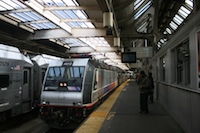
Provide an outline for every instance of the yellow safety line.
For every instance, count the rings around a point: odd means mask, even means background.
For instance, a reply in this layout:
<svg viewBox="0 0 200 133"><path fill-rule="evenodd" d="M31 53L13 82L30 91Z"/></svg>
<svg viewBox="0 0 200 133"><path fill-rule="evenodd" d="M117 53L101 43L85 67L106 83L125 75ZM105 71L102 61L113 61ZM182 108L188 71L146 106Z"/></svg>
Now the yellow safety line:
<svg viewBox="0 0 200 133"><path fill-rule="evenodd" d="M98 107L86 120L74 133L98 133L98 132L107 116L109 113L112 107L116 101L119 95L125 86L130 80L128 80L125 82L116 89L105 101L105 102Z"/></svg>

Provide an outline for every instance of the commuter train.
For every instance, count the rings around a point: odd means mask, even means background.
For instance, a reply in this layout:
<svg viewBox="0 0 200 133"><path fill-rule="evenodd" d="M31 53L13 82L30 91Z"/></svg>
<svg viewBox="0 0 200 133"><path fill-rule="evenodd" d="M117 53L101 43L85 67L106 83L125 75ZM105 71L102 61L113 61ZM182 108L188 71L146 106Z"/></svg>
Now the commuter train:
<svg viewBox="0 0 200 133"><path fill-rule="evenodd" d="M36 108L38 103L40 102L40 90L41 92L43 78L48 65L48 61L49 63L51 59L49 56L48 58L43 55L32 56L32 58L26 56L21 53L18 48L1 44L0 45L0 99L0 123L4 122L10 118L8 117L13 117L21 114L29 112Z"/></svg>
<svg viewBox="0 0 200 133"><path fill-rule="evenodd" d="M41 107L40 112L40 116L50 127L57 128L70 128L74 125L71 123L79 123L91 113L103 100L109 93L113 91L116 87L127 79L126 74L120 69L111 67L106 65L102 63L98 63L98 62L90 58L72 58L70 59L65 59L52 61L49 65L46 73L41 94L41 103L39 106Z"/></svg>

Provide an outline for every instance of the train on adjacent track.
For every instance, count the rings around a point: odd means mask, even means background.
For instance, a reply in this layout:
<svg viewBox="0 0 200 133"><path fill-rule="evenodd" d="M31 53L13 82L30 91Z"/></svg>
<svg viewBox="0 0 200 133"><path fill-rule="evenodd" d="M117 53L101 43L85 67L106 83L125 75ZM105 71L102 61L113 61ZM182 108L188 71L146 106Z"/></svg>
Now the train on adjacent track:
<svg viewBox="0 0 200 133"><path fill-rule="evenodd" d="M8 117L12 117L29 112L37 107L37 105L40 101L40 90L41 92L43 78L49 62L53 60L53 56L43 55L34 55L29 56L22 54L19 49L15 47L2 44L0 44L0 99L0 123L4 122L10 118Z"/></svg>
<svg viewBox="0 0 200 133"><path fill-rule="evenodd" d="M106 65L95 60L90 58L72 58L70 59L65 59L52 61L49 65L46 73L42 90L41 95L41 101L40 108L41 106L40 114L41 118L50 126L54 128L70 128L75 123L79 123L87 117L104 99L107 96L118 86L122 83L128 78L126 74L120 69L116 67Z"/></svg>

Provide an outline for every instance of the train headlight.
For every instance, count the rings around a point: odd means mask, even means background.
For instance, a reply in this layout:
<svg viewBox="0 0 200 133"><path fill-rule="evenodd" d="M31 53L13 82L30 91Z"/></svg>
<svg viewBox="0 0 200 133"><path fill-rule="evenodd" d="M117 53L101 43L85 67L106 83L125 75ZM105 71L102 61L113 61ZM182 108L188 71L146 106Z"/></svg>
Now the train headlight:
<svg viewBox="0 0 200 133"><path fill-rule="evenodd" d="M67 85L67 83L65 82L60 82L59 85L59 87L66 87Z"/></svg>
<svg viewBox="0 0 200 133"><path fill-rule="evenodd" d="M82 103L81 102L77 102L77 105L80 106L81 106Z"/></svg>
<svg viewBox="0 0 200 133"><path fill-rule="evenodd" d="M73 102L73 105L76 106L81 106L83 104L80 102Z"/></svg>
<svg viewBox="0 0 200 133"><path fill-rule="evenodd" d="M50 103L48 101L44 101L43 99L42 104L46 105Z"/></svg>

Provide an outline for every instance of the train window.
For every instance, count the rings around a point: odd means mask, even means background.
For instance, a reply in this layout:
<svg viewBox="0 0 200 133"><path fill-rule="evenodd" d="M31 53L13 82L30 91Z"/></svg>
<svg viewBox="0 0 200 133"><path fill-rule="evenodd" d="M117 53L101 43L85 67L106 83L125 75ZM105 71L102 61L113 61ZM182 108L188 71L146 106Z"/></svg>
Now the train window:
<svg viewBox="0 0 200 133"><path fill-rule="evenodd" d="M84 71L85 70L84 67L80 67L80 76L83 77Z"/></svg>
<svg viewBox="0 0 200 133"><path fill-rule="evenodd" d="M63 77L64 73L64 69L65 71L64 67L55 67L54 70L55 77Z"/></svg>
<svg viewBox="0 0 200 133"><path fill-rule="evenodd" d="M79 77L83 77L84 71L84 69L86 68L77 66L73 67L68 67L64 66L66 67L51 67L48 69L47 76L45 83L45 86L44 91L67 91L80 92L81 90L82 78Z"/></svg>
<svg viewBox="0 0 200 133"><path fill-rule="evenodd" d="M50 67L48 73L47 78L50 79L62 78L64 76L65 68L63 67Z"/></svg>
<svg viewBox="0 0 200 133"><path fill-rule="evenodd" d="M71 77L83 77L84 69L84 67L70 67L70 73Z"/></svg>
<svg viewBox="0 0 200 133"><path fill-rule="evenodd" d="M27 84L28 82L28 75L27 71L24 71L23 76L24 80L23 78L23 85Z"/></svg>
<svg viewBox="0 0 200 133"><path fill-rule="evenodd" d="M78 67L71 67L70 70L71 77L79 77L79 71Z"/></svg>
<svg viewBox="0 0 200 133"><path fill-rule="evenodd" d="M9 75L0 75L0 82L1 80L0 84L0 88L8 87L9 85Z"/></svg>
<svg viewBox="0 0 200 133"><path fill-rule="evenodd" d="M54 73L53 68L49 68L48 74L48 78L50 78L54 76Z"/></svg>

